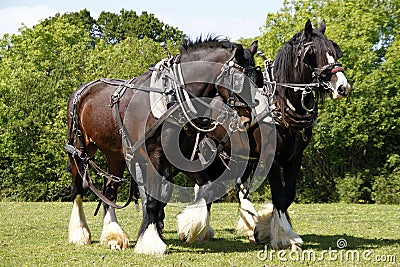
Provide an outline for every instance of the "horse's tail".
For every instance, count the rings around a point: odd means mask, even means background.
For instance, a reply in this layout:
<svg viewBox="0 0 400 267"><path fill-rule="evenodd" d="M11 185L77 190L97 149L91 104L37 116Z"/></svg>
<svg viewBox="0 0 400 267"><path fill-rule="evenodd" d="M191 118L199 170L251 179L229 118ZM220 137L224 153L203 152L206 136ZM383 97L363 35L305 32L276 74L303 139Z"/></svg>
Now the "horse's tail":
<svg viewBox="0 0 400 267"><path fill-rule="evenodd" d="M74 105L73 103L77 93L79 89L73 92L70 97L68 102L67 109L67 128L66 145L73 145L74 135L73 127L74 127L73 117L72 115L74 111ZM68 157L66 169L66 171L72 173L72 165L70 157ZM67 153L68 151L66 147Z"/></svg>
<svg viewBox="0 0 400 267"><path fill-rule="evenodd" d="M75 101L77 98L77 92L81 90L79 89L77 90L75 90L71 95L68 102L67 109L67 128L68 126L67 135L67 143L71 144L72 141L74 136L74 129L73 131L74 126L77 127L76 123L76 119L74 119L74 116L77 116L77 108L74 106L79 104Z"/></svg>

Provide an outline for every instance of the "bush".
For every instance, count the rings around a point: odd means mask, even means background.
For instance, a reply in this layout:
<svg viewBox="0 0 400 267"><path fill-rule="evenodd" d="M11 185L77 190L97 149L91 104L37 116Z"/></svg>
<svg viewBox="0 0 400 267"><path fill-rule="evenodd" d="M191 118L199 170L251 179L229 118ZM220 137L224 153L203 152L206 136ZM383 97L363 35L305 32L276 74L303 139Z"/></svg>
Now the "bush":
<svg viewBox="0 0 400 267"><path fill-rule="evenodd" d="M372 198L376 203L383 204L400 204L400 156L396 154L389 156L386 166L385 171L381 175L377 177L372 186Z"/></svg>
<svg viewBox="0 0 400 267"><path fill-rule="evenodd" d="M338 178L335 180L336 184L336 187L339 199L340 202L351 203L367 203L371 202L371 191L370 182L372 178L368 173L370 172L366 171L362 173L357 173L354 175L348 174L343 178Z"/></svg>

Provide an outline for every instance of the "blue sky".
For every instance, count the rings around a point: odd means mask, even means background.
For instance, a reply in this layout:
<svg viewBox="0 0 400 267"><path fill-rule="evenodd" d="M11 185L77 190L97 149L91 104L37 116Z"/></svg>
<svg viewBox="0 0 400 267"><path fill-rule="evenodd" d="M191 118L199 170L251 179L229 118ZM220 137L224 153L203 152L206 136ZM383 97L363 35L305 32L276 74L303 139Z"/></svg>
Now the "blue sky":
<svg viewBox="0 0 400 267"><path fill-rule="evenodd" d="M252 0L242 1L232 0L228 1L204 0L197 1L181 0L109 0L66 0L62 1L58 0L0 0L0 37L5 33L17 33L22 24L31 27L36 24L41 20L54 15L58 12L62 13L78 11L85 8L88 9L93 17L97 18L101 11L108 11L118 13L122 9L133 10L140 14L143 10L155 14L155 16L167 24L177 27L192 37L197 37L203 34L213 34L226 36L230 38L234 41L242 37L246 38L260 35L260 27L264 25L267 13L278 11L283 5L283 0Z"/></svg>

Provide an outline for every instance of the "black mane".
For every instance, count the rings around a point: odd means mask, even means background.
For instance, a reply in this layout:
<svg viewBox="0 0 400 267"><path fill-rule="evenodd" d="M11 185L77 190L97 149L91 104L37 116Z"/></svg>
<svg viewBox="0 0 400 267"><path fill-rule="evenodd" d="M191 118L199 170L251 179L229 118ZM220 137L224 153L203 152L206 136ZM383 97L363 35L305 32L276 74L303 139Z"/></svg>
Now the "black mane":
<svg viewBox="0 0 400 267"><path fill-rule="evenodd" d="M311 35L306 36L305 31L298 32L287 42L277 54L274 60L273 74L276 81L282 83L297 83L304 84L311 83L313 80L312 76L313 68L304 64L298 54L304 44L311 41L313 42L314 55L315 64L318 66L323 66L328 64L325 53L327 52L337 60L340 56L338 55L333 42L327 38L324 34L317 30L312 29ZM317 90L316 93L317 99L324 101L326 94L326 90ZM288 94L294 94L293 90L289 90Z"/></svg>
<svg viewBox="0 0 400 267"><path fill-rule="evenodd" d="M180 51L181 54L196 50L207 48L221 48L232 49L236 47L236 44L231 42L225 38L218 36L207 35L204 39L200 35L196 40L192 40L189 38L184 38L181 44Z"/></svg>
<svg viewBox="0 0 400 267"><path fill-rule="evenodd" d="M304 31L295 34L283 47L276 56L274 60L274 77L278 78L278 82L287 82L308 83L312 81L302 79L302 77L311 77L312 70L302 64L298 58L298 52L302 43L313 41L314 45L314 51L317 65L321 65L322 66L327 64L325 53L329 51L336 61L339 57L336 53L335 49L331 40L330 40L323 34L316 30L312 30L312 39L306 39L304 35ZM295 69L295 62L298 61ZM304 72L310 72L307 74Z"/></svg>

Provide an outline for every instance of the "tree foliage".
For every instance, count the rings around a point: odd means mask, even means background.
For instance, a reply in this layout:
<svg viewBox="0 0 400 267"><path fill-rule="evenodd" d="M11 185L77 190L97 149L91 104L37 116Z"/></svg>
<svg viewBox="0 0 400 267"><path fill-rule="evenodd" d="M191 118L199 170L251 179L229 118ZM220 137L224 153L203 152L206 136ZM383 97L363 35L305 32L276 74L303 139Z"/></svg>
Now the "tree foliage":
<svg viewBox="0 0 400 267"><path fill-rule="evenodd" d="M181 31L157 19L155 15L144 12L140 15L133 11L121 10L119 14L102 12L98 19L94 19L87 10L50 17L32 28L24 28L19 35L5 35L0 41L0 163L0 198L11 200L68 200L70 176L66 171L66 155L64 148L66 129L66 106L69 95L83 82L104 77L128 79L138 75L166 55L157 42L167 41L169 46L178 44L183 35ZM349 101L326 101L321 109L318 123L314 130L312 142L306 150L299 179L297 200L301 202L324 202L335 201L360 202L398 203L400 186L400 147L398 143L400 139L400 59L399 20L400 0L313 0L305 1L286 0L281 10L267 15L262 36L258 37L260 47L269 58L273 58L286 41L303 28L306 21L309 17L317 28L323 18L327 24L326 35L340 45L344 55L341 61L352 87ZM264 200L269 188L260 188L259 198ZM240 40L246 44L252 40Z"/></svg>
<svg viewBox="0 0 400 267"><path fill-rule="evenodd" d="M48 200L65 199L69 194L70 175L65 172L66 158L64 147L66 132L66 106L69 95L83 82L104 77L112 77L129 79L138 75L146 70L150 64L155 63L166 55L159 44L146 36L138 38L128 34L112 45L106 40L93 34L93 25L96 24L87 11L52 17L31 28L23 29L20 35L5 35L0 44L1 67L0 80L0 175L2 179L0 186L1 198L15 200ZM149 20L158 21L153 15Z"/></svg>
<svg viewBox="0 0 400 267"><path fill-rule="evenodd" d="M150 14L143 12L139 17L134 10L129 11L122 9L119 14L120 15L108 12L102 12L99 17L96 24L97 34L108 43L115 44L129 37L135 37L140 39L147 37L157 42L169 41L178 42L182 39L182 33L175 28L165 24L157 19L154 14Z"/></svg>

